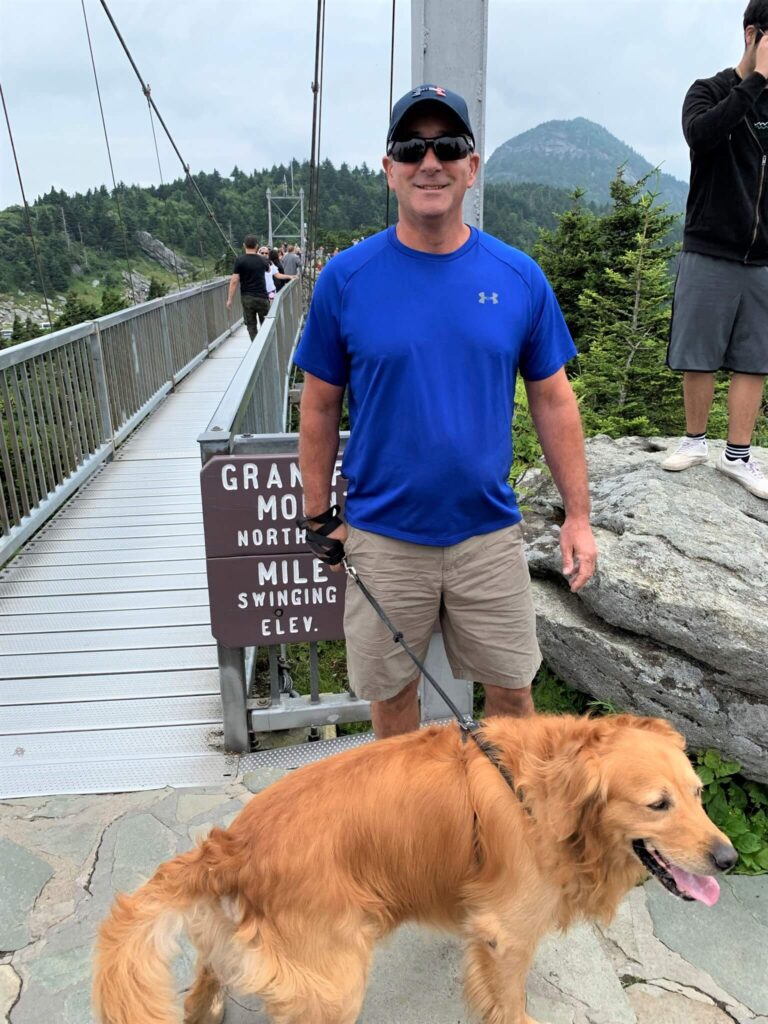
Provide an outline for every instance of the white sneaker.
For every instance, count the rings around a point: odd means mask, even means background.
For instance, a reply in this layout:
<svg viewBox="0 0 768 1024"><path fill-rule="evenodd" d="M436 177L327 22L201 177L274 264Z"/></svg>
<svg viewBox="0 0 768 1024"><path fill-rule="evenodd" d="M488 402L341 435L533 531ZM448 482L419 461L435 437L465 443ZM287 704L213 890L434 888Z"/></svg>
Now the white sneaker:
<svg viewBox="0 0 768 1024"><path fill-rule="evenodd" d="M681 471L706 461L708 457L708 449L706 440L701 440L684 437L675 452L661 462L662 469L669 471Z"/></svg>
<svg viewBox="0 0 768 1024"><path fill-rule="evenodd" d="M758 462L751 455L747 462L741 459L734 461L727 460L723 452L717 463L716 468L739 483L752 494L762 499L768 499L768 480L763 473Z"/></svg>

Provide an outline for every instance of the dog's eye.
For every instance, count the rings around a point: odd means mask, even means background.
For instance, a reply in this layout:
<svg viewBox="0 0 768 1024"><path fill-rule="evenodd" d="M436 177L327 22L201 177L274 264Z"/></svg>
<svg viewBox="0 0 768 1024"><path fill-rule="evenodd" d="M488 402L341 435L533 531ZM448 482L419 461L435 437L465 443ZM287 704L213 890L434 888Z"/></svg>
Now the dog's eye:
<svg viewBox="0 0 768 1024"><path fill-rule="evenodd" d="M664 797L652 804L648 805L649 809L656 811L664 811L668 810L671 805L670 800L666 797Z"/></svg>

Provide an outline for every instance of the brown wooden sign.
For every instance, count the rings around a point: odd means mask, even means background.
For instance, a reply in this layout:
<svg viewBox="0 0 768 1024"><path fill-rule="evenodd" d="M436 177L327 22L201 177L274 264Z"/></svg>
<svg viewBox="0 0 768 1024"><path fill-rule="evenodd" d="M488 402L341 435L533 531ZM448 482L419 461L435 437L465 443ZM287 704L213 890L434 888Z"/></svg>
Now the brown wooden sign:
<svg viewBox="0 0 768 1024"><path fill-rule="evenodd" d="M331 572L307 547L303 531L295 523L301 512L301 481L297 455L215 456L200 471L212 631L215 638L228 647L250 646L343 638L344 574ZM346 485L337 462L334 474L332 503L343 506Z"/></svg>

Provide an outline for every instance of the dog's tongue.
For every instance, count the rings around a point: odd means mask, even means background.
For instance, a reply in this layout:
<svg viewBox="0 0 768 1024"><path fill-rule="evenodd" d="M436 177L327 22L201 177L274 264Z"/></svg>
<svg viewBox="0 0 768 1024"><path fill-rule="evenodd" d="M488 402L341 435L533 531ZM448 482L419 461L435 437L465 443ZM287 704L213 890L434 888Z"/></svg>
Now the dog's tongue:
<svg viewBox="0 0 768 1024"><path fill-rule="evenodd" d="M716 879L710 876L690 873L670 863L667 869L674 879L679 889L686 894L710 907L718 901L720 894L720 887Z"/></svg>

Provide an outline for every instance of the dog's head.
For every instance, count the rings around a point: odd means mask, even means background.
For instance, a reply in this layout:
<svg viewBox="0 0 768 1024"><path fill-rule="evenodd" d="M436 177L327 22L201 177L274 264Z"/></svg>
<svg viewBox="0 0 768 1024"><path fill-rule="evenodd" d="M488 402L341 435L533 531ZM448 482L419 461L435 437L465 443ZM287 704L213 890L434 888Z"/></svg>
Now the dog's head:
<svg viewBox="0 0 768 1024"><path fill-rule="evenodd" d="M622 868L630 877L640 863L676 896L713 905L719 897L719 886L713 875L732 867L739 857L726 836L708 819L701 802L701 784L684 751L685 739L663 720L622 715L595 719L553 719L548 754L523 771L521 782L530 784L535 816L557 844L565 844L584 864L601 865L608 872Z"/></svg>

